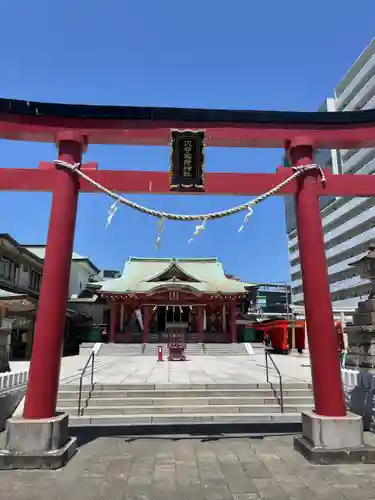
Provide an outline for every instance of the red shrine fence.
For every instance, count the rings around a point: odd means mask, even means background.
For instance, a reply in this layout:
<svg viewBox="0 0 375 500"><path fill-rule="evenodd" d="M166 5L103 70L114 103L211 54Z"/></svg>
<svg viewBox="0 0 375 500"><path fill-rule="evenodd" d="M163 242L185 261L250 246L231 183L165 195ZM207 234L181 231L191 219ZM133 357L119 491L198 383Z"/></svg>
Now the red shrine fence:
<svg viewBox="0 0 375 500"><path fill-rule="evenodd" d="M84 164L81 159L89 144L119 144L168 145L174 130L204 131L205 146L284 148L294 168L313 165L313 152L317 149L354 149L375 146L375 110L340 113L318 113L207 110L73 105L41 103L0 99L0 138L26 141L55 142L58 148L58 160L73 166L79 164L82 171L107 188L118 192L163 194L171 193L169 172L104 171L98 170L96 164ZM76 171L42 161L36 169L0 169L0 190L13 191L51 191L53 195L43 276L24 412L24 418L51 418L55 413L58 388L66 306L79 192L96 192L97 188L80 177ZM318 169L310 169L278 190L278 195L294 195L296 200L296 217L311 363L315 408L317 414L325 416L342 416L346 414L334 328L322 227L319 208L319 196L373 196L375 192L375 176L325 174L326 182L322 185ZM293 170L280 167L274 174L213 173L204 175L204 193L220 195L259 195L268 191L292 175Z"/></svg>

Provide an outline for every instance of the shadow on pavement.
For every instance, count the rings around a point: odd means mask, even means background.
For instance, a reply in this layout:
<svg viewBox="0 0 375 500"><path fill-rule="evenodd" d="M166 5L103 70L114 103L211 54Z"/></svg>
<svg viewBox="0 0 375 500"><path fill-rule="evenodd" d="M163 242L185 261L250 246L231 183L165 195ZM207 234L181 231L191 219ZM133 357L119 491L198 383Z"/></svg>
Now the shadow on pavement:
<svg viewBox="0 0 375 500"><path fill-rule="evenodd" d="M77 436L78 446L82 446L101 437L122 437L130 441L129 442L140 439L168 439L172 440L191 439L202 439L202 442L228 438L233 438L237 437L262 439L268 436L289 435L300 434L302 431L302 423L296 422L288 423L272 423L271 425L266 423L254 423L248 424L244 423L208 424L197 424L153 425L105 426L78 426L69 428L70 436Z"/></svg>

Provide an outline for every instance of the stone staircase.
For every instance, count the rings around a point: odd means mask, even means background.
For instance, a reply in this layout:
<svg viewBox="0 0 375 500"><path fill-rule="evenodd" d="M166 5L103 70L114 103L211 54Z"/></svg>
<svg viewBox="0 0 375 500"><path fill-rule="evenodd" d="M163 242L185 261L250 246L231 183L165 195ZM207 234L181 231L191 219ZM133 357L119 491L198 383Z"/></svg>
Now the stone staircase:
<svg viewBox="0 0 375 500"><path fill-rule="evenodd" d="M144 345L143 354L143 355L148 356L152 356L156 358L157 356L157 347L161 345L163 349L163 353L164 359L167 354L167 344L165 343L149 343Z"/></svg>
<svg viewBox="0 0 375 500"><path fill-rule="evenodd" d="M186 346L185 353L188 358L190 357L188 356L197 356L204 355L203 345L200 343L187 343Z"/></svg>
<svg viewBox="0 0 375 500"><path fill-rule="evenodd" d="M109 344L103 343L97 355L98 356L137 356L142 355L142 344Z"/></svg>
<svg viewBox="0 0 375 500"><path fill-rule="evenodd" d="M208 343L204 345L204 354L211 356L234 356L244 355L248 356L248 353L246 349L244 344L240 343L221 343L223 344L215 343Z"/></svg>
<svg viewBox="0 0 375 500"><path fill-rule="evenodd" d="M70 413L70 426L156 426L160 424L170 430L173 426L199 424L233 424L237 425L295 423L301 423L301 411L313 408L312 388L306 383L284 383L284 414L281 413L278 384L259 383L254 384L170 385L155 386L151 385L95 385L91 393L91 386L83 386L82 400L83 412L82 416L77 416L79 390L77 386L68 385L60 387L58 402L58 411Z"/></svg>
<svg viewBox="0 0 375 500"><path fill-rule="evenodd" d="M157 357L157 348L160 344L163 348L163 354L165 359L168 354L168 345L165 343L152 343L144 344L144 348L141 344L107 344L103 343L98 353L98 356L135 356L139 355L152 356ZM186 346L185 353L187 357L192 356L208 355L209 356L229 356L248 355L244 344L237 344L225 343L221 344L213 343L208 343L204 344L198 343L187 343Z"/></svg>

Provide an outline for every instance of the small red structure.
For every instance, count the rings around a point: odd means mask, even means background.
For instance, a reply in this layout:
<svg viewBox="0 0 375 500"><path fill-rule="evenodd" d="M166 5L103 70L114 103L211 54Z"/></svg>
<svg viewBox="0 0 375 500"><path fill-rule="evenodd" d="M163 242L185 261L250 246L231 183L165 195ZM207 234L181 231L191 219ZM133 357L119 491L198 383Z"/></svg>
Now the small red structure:
<svg viewBox="0 0 375 500"><path fill-rule="evenodd" d="M97 165L81 163L88 144L117 144L170 145L172 130L205 131L205 146L260 147L285 148L290 163L295 168L314 164L314 149L353 149L375 147L375 110L339 113L320 113L184 109L71 105L0 99L0 138L27 141L51 142L57 144L59 159L87 172L92 179L117 192L162 194L171 192L169 172L105 171L96 170ZM50 418L55 415L58 390L65 315L79 192L97 192L96 187L81 179L76 172L56 166L52 163L41 163L39 168L13 169L0 167L0 190L41 191L53 193L42 284L34 337L34 342L23 417L33 419ZM326 184L322 184L318 169L310 169L280 188L277 195L295 195L297 228L310 353L315 409L318 415L337 417L346 416L346 411L334 325L319 203L319 196L370 197L375 195L375 176L363 175L334 175L325 172ZM274 174L220 173L207 173L204 177L204 189L206 194L260 195L270 190L292 175L293 169L280 167Z"/></svg>
<svg viewBox="0 0 375 500"><path fill-rule="evenodd" d="M335 325L335 331L337 338L337 345L338 351L341 355L341 353L345 348L344 341L343 330L342 325L340 321L336 321L334 327Z"/></svg>
<svg viewBox="0 0 375 500"><path fill-rule="evenodd" d="M290 321L283 319L276 319L252 324L253 329L259 330L264 332L264 337L268 336L271 342L272 347L275 352L287 353L292 349L305 349L305 321Z"/></svg>
<svg viewBox="0 0 375 500"><path fill-rule="evenodd" d="M184 339L183 333L181 332L175 331L170 334L170 340L168 346L169 353L168 360L171 361L185 361L186 357L184 353L186 346Z"/></svg>

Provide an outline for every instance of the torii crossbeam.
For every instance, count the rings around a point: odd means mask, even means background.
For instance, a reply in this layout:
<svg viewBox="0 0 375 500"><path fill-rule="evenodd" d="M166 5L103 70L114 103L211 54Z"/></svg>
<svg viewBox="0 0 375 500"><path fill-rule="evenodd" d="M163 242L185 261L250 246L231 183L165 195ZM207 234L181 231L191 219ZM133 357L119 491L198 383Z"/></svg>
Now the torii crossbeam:
<svg viewBox="0 0 375 500"><path fill-rule="evenodd" d="M312 164L314 150L321 149L375 147L375 110L340 113L313 113L207 110L73 105L38 103L1 99L0 104L0 138L13 140L55 142L58 147L58 159L74 164L81 163L83 154L90 143L161 145L169 145L172 129L205 130L206 146L257 147L283 147L288 152L293 166ZM44 268L24 413L24 417L31 419L48 418L55 415L63 337L64 314L67 301L69 277L79 192L94 192L95 188L70 171L55 167L52 163L41 162L36 169L0 169L0 190L21 191L51 191L53 196ZM309 171L280 190L279 195L295 195L297 225L312 372L313 387L316 413L328 417L342 417L346 415L334 327L322 228L319 206L319 196L375 196L375 176L326 174L326 187L321 186L317 172ZM81 168L106 187L120 192L137 193L170 194L169 172L110 171L98 170L96 164L82 164ZM291 175L291 169L279 168L274 174L209 173L205 177L205 193L220 195L260 195Z"/></svg>

